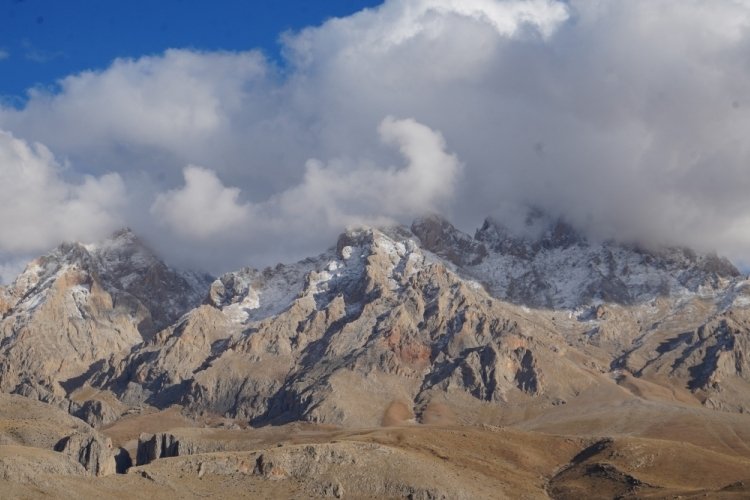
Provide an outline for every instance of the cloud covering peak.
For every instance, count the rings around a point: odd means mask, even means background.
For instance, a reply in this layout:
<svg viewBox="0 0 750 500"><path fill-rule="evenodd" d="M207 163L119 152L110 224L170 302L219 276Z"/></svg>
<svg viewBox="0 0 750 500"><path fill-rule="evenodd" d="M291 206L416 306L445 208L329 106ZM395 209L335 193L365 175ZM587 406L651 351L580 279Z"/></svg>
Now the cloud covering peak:
<svg viewBox="0 0 750 500"><path fill-rule="evenodd" d="M243 265L266 264L320 250L348 223L407 219L423 211L440 210L468 230L489 213L501 220L517 212L503 207L529 204L562 216L593 235L715 249L739 261L750 261L750 153L745 136L750 124L750 67L745 63L750 40L750 3L740 0L568 0L388 0L379 7L283 36L284 66L277 67L258 52L204 52L182 49L137 59L117 59L105 70L67 76L53 92L33 89L23 109L0 108L0 127L13 133L0 136L3 185L24 185L28 193L51 193L45 196L19 195L27 204L0 207L0 252L10 256L43 250L60 239L89 238L123 222L135 228L173 259L219 271ZM78 210L82 214L48 226L46 213ZM38 181L24 181L35 170Z"/></svg>
<svg viewBox="0 0 750 500"><path fill-rule="evenodd" d="M308 160L300 182L260 202L240 201L241 189L225 186L214 171L190 165L183 170L184 186L158 195L150 210L157 223L178 238L192 245L205 245L207 254L218 246L233 254L253 238L254 255L272 261L279 253L279 244L284 245L287 251L304 252L311 243L322 249L331 244L332 232L354 224L390 224L404 217L414 217L424 212L440 210L450 200L461 165L455 156L447 152L443 137L437 132L411 119L399 120L387 116L378 128L382 144L396 148L406 162L406 166L381 166L364 159L334 159L327 163L314 159Z"/></svg>

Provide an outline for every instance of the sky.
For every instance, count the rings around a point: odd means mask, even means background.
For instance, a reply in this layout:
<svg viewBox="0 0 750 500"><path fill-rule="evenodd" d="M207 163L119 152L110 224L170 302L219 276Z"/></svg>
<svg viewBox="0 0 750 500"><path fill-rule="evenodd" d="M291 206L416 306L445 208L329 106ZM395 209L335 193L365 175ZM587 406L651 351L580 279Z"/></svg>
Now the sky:
<svg viewBox="0 0 750 500"><path fill-rule="evenodd" d="M90 0L0 0L0 58L6 59L0 83L0 93L6 104L24 105L27 89L38 86L53 87L58 79L85 70L106 69L116 57L137 57L160 53L169 48L186 48L206 51L260 49L273 60L281 61L279 37L282 33L321 23L330 18L349 15L365 8L379 5L383 0L281 0L254 2L243 0L225 0L217 2L202 0L133 0L126 2Z"/></svg>
<svg viewBox="0 0 750 500"><path fill-rule="evenodd" d="M349 225L405 223L424 213L439 212L470 233L487 215L512 225L529 205L565 219L594 238L612 238L652 245L684 245L728 256L741 266L750 262L750 143L750 0L438 0L226 2L126 2L3 0L0 5L0 279L8 279L22 262L66 240L95 241L121 226L131 226L171 263L219 273L247 265L258 267L314 254L335 243L337 234Z"/></svg>

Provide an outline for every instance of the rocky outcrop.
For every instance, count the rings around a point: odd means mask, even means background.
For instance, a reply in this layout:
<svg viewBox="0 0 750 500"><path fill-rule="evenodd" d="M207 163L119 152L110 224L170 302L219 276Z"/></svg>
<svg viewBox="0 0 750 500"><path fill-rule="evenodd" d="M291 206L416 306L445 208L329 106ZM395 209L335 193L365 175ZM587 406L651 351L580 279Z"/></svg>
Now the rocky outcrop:
<svg viewBox="0 0 750 500"><path fill-rule="evenodd" d="M209 430L204 434L183 428L183 432L177 431L165 433L148 434L144 433L139 436L137 448L136 465L145 465L161 458L165 458L226 451L234 451L252 448L255 443L253 440L243 440L241 435L235 435L236 439L232 439L227 436L214 436Z"/></svg>
<svg viewBox="0 0 750 500"><path fill-rule="evenodd" d="M74 434L96 432L88 425L79 419L72 417L65 411L54 406L17 395L0 394L0 444L27 446L51 450L63 437Z"/></svg>
<svg viewBox="0 0 750 500"><path fill-rule="evenodd" d="M151 434L143 433L139 436L136 453L136 465L145 465L153 462L158 459L181 456L232 451L244 451L257 449L259 439L255 432L262 432L255 429L251 432L247 432L240 429L212 428L178 428L167 432Z"/></svg>
<svg viewBox="0 0 750 500"><path fill-rule="evenodd" d="M406 462L399 451L385 447L371 444L324 445L289 447L279 450L265 450L257 454L252 473L268 480L302 480L312 477L320 478L317 484L307 486L311 493L317 496L344 498L347 492L355 492L380 497L401 497L418 499L461 498L471 498L470 493L448 487L441 481L434 481L442 484L418 485L406 483L399 473L389 476L389 481L379 481L372 476L367 477L366 470L376 464L370 464L371 460L368 456L386 455L394 463ZM203 470L210 470L208 466Z"/></svg>
<svg viewBox="0 0 750 500"><path fill-rule="evenodd" d="M70 400L61 386L56 384L48 386L29 380L24 380L13 389L11 393L42 402L56 407L68 413L73 414L79 409L79 405Z"/></svg>
<svg viewBox="0 0 750 500"><path fill-rule="evenodd" d="M112 406L105 402L100 400L87 400L80 404L71 403L76 406L72 409L71 414L86 422L93 427L98 428L114 422L120 418L121 414L115 410Z"/></svg>
<svg viewBox="0 0 750 500"><path fill-rule="evenodd" d="M115 451L113 448L111 440L97 434L87 433L89 434L78 433L66 437L56 444L55 450L75 460L83 466L91 475L98 476L104 476L116 473Z"/></svg>
<svg viewBox="0 0 750 500"><path fill-rule="evenodd" d="M447 220L437 215L432 215L427 217L419 218L412 223L411 230L419 239L422 247L444 258L458 266L475 265L480 263L488 254L487 250L482 242L472 238L468 235L459 231Z"/></svg>
<svg viewBox="0 0 750 500"><path fill-rule="evenodd" d="M158 433L153 435L141 434L138 441L136 465L142 465L147 464L159 458L173 457L191 454L184 442L180 446L180 441L173 434L167 433Z"/></svg>
<svg viewBox="0 0 750 500"><path fill-rule="evenodd" d="M69 415L56 407L16 395L8 395L0 394L0 445L4 445L60 452L82 466L90 475L107 475L115 472L114 454L110 440L99 433L82 421Z"/></svg>
<svg viewBox="0 0 750 500"><path fill-rule="evenodd" d="M56 407L84 421L93 427L100 427L115 421L122 415L106 402L101 400L87 400L80 402L71 400L59 385L46 386L26 380L14 388L12 393L43 402Z"/></svg>
<svg viewBox="0 0 750 500"><path fill-rule="evenodd" d="M543 390L540 370L536 365L532 351L522 347L510 350L507 346L499 347L491 345L472 351L464 358L459 361L446 383L463 387L478 399L497 402L507 402L506 395L509 387L514 387L523 392L532 395L537 395Z"/></svg>
<svg viewBox="0 0 750 500"><path fill-rule="evenodd" d="M440 463L432 463L429 457L385 446L368 443L338 443L301 445L253 451L184 456L171 460L169 466L186 476L201 478L207 476L252 476L271 481L292 481L302 486L306 494L316 497L343 498L351 494L379 498L417 498L421 499L476 498L478 493L470 485L457 487L458 475L455 470ZM129 474L158 475L163 466L158 461L146 467L139 466L129 470Z"/></svg>

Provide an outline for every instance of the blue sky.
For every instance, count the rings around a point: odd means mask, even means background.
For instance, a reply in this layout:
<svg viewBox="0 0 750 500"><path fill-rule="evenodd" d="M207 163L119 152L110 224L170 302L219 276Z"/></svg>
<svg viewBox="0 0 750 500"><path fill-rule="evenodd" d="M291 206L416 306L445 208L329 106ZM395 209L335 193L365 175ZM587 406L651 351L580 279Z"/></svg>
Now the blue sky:
<svg viewBox="0 0 750 500"><path fill-rule="evenodd" d="M61 77L87 69L104 69L116 58L158 54L169 48L189 48L201 50L243 50L259 48L272 59L279 60L279 36L283 32L321 24L328 18L346 16L365 8L379 5L381 0L271 0L257 1L235 0L215 1L197 0L0 0L0 76L0 95L17 106L22 103L27 89L38 85L49 86Z"/></svg>

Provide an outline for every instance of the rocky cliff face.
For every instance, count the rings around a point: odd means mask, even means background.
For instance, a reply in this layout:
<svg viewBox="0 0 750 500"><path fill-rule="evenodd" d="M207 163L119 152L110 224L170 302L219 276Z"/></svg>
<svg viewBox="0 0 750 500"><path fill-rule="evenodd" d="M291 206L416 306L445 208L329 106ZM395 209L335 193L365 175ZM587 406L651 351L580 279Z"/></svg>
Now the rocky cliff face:
<svg viewBox="0 0 750 500"><path fill-rule="evenodd" d="M67 456L81 464L92 476L104 476L114 474L116 470L115 454L112 445L111 440L97 435L87 435L75 434L70 436L67 436L58 442L55 447L55 451L59 452Z"/></svg>

